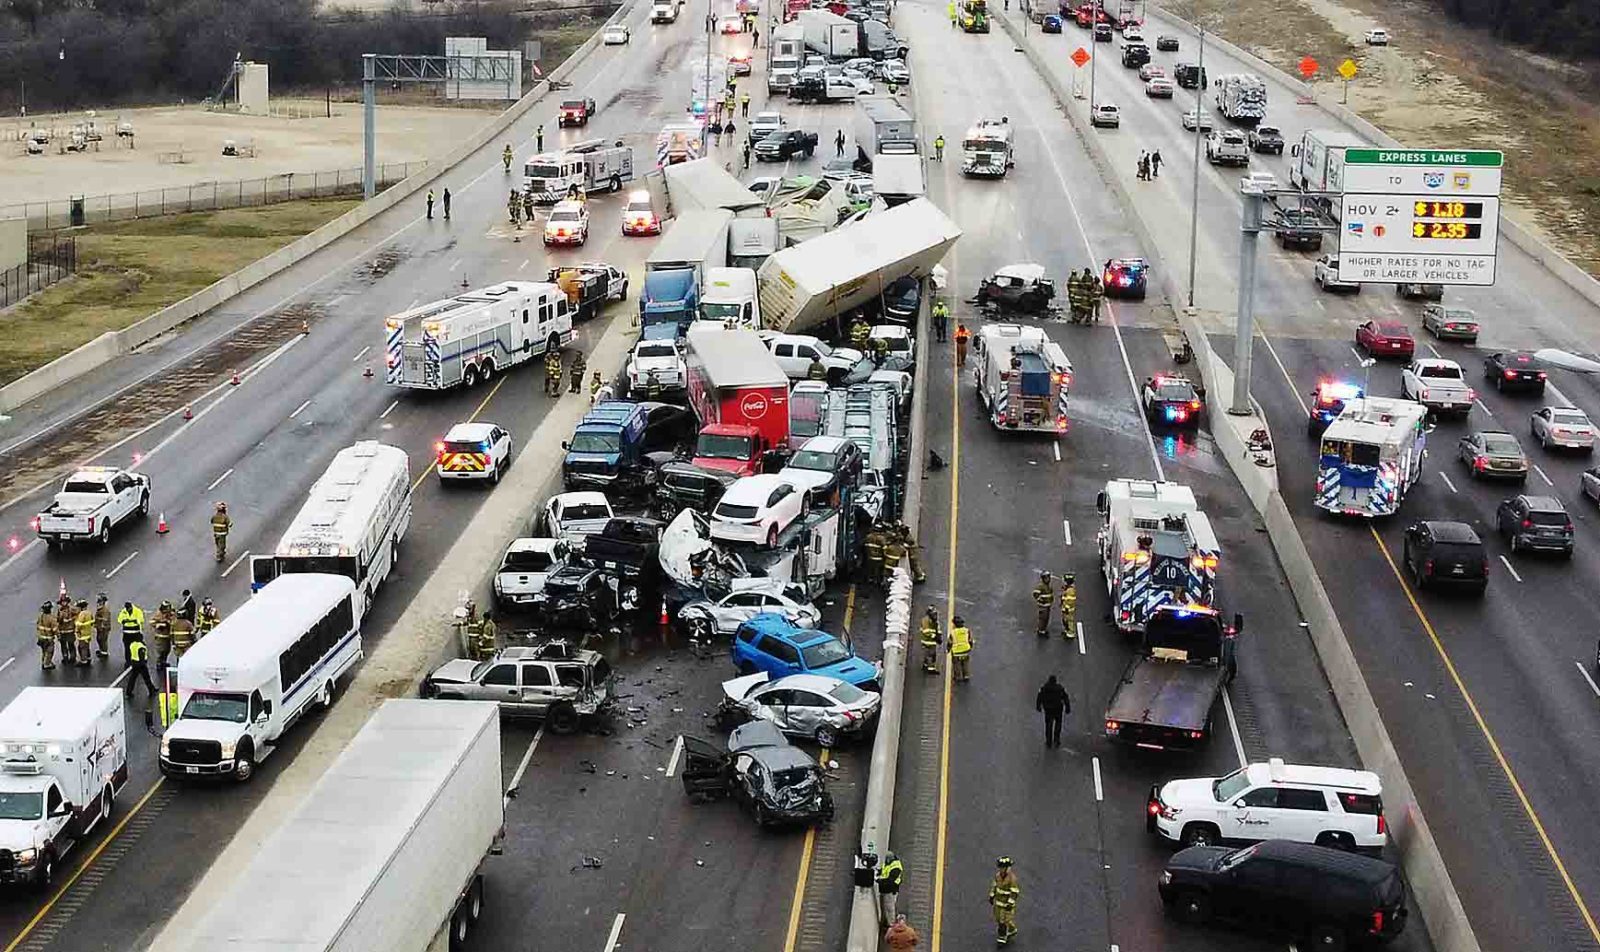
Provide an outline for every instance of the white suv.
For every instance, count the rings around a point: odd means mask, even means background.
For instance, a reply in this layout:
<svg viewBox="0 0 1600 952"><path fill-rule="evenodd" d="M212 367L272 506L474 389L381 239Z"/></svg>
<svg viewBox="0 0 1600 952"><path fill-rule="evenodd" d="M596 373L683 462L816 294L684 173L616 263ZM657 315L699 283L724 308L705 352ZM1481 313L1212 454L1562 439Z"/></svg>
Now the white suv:
<svg viewBox="0 0 1600 952"><path fill-rule="evenodd" d="M457 423L448 431L443 440L435 444L436 457L435 468L441 481L456 480L487 480L492 483L498 483L510 461L513 445L512 437L507 430L494 423Z"/></svg>
<svg viewBox="0 0 1600 952"><path fill-rule="evenodd" d="M1164 839L1186 846L1279 839L1374 852L1383 847L1388 829L1382 808L1381 785L1376 773L1359 770L1286 764L1275 757L1266 763L1249 764L1223 778L1178 779L1152 788L1147 807L1147 828Z"/></svg>

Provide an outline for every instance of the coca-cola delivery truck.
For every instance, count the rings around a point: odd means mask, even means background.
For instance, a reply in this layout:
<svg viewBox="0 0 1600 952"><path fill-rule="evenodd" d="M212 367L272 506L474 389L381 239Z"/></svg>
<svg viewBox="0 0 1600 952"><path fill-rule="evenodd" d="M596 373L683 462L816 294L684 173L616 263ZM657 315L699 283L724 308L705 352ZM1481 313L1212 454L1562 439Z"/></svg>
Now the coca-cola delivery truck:
<svg viewBox="0 0 1600 952"><path fill-rule="evenodd" d="M695 322L688 331L686 354L687 394L701 426L694 464L746 475L761 471L764 455L788 442L788 378L754 330L746 328L729 328L709 322Z"/></svg>

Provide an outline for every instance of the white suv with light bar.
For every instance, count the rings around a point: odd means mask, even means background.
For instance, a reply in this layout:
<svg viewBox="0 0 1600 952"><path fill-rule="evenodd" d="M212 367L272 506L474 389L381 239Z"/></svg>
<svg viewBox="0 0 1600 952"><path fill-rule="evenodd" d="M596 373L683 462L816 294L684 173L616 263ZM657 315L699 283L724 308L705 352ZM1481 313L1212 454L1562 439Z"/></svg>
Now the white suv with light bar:
<svg viewBox="0 0 1600 952"><path fill-rule="evenodd" d="M1147 805L1147 828L1164 839L1185 846L1280 839L1354 850L1377 852L1386 842L1387 826L1382 807L1381 784L1376 774L1362 770L1287 764L1274 757L1267 762L1249 764L1224 777L1179 779L1152 788Z"/></svg>

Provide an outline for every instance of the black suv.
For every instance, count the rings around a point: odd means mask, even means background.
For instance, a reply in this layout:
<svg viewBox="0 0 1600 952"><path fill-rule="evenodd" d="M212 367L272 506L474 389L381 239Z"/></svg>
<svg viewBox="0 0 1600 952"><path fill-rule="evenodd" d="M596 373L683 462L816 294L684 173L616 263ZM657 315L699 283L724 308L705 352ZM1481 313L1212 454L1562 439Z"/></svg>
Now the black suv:
<svg viewBox="0 0 1600 952"><path fill-rule="evenodd" d="M1498 530L1508 542L1513 552L1527 549L1559 552L1568 559L1572 555L1574 543L1574 526L1561 501L1551 496L1519 495L1501 502L1497 508L1496 517Z"/></svg>
<svg viewBox="0 0 1600 952"><path fill-rule="evenodd" d="M1128 43L1123 46L1121 56L1122 65L1127 68L1137 68L1150 62L1151 54L1148 46L1142 43Z"/></svg>
<svg viewBox="0 0 1600 952"><path fill-rule="evenodd" d="M1275 238L1283 248L1292 246L1313 250L1320 250L1323 242L1323 232L1317 227L1321 221L1313 210L1302 208L1290 208L1282 211L1272 222Z"/></svg>
<svg viewBox="0 0 1600 952"><path fill-rule="evenodd" d="M1421 590L1436 583L1459 584L1475 588L1481 594L1488 583L1488 561L1484 545L1475 530L1465 523L1445 521L1423 521L1406 528L1403 552L1403 566L1417 589Z"/></svg>
<svg viewBox="0 0 1600 952"><path fill-rule="evenodd" d="M1207 846L1193 847L1176 852L1159 878L1159 892L1168 912L1190 923L1205 923L1215 918L1261 924L1304 938L1314 948L1343 948L1350 944L1388 942L1401 933L1407 920L1406 888L1397 868L1383 860L1331 848L1279 840L1271 840L1240 849Z"/></svg>
<svg viewBox="0 0 1600 952"><path fill-rule="evenodd" d="M1190 63L1177 63L1174 70L1174 77L1178 86L1185 88L1204 88L1206 84L1206 72L1203 67Z"/></svg>

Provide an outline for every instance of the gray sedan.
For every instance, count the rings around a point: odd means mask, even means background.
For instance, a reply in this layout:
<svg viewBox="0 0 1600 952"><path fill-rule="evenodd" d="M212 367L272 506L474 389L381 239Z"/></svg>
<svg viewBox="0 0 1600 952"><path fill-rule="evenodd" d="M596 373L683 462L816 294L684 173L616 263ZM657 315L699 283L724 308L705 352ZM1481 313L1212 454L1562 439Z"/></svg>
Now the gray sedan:
<svg viewBox="0 0 1600 952"><path fill-rule="evenodd" d="M749 719L769 721L787 735L811 739L824 748L836 747L842 738L864 736L875 723L881 701L877 693L865 691L839 679L813 674L790 675L770 682L768 673L760 672L723 682L725 704Z"/></svg>

